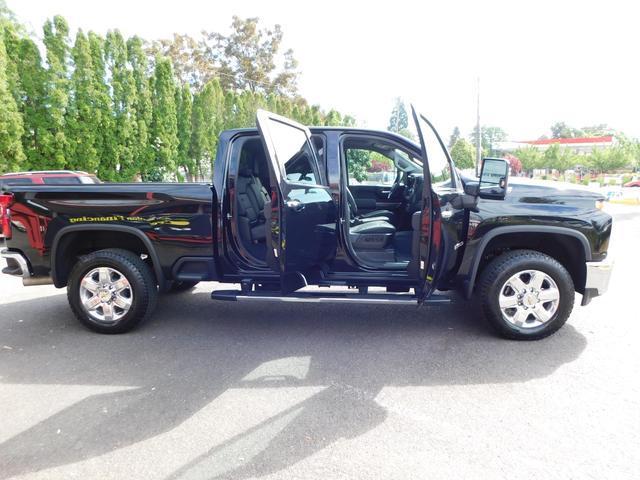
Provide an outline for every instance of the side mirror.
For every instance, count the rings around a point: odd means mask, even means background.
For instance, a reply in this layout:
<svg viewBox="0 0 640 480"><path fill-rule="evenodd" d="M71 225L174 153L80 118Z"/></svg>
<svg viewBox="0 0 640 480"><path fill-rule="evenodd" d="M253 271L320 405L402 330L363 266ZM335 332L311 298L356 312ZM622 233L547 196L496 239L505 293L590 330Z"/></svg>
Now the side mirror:
<svg viewBox="0 0 640 480"><path fill-rule="evenodd" d="M483 160L479 183L478 194L480 198L501 200L505 198L507 190L509 168L509 164L506 160L497 158L485 158Z"/></svg>

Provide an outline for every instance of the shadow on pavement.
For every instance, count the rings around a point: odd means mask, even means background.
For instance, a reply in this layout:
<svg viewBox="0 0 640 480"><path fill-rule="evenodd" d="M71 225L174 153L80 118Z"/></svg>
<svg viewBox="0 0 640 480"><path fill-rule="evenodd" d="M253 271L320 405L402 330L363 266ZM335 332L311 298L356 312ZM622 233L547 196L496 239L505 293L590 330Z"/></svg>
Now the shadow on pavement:
<svg viewBox="0 0 640 480"><path fill-rule="evenodd" d="M569 324L551 338L537 342L511 342L494 337L478 316L478 309L467 303L425 308L384 306L361 306L212 303L206 291L161 297L155 316L137 331L119 336L96 335L82 328L69 312L64 295L6 304L0 308L0 338L14 349L0 355L0 377L5 383L132 386L131 390L90 396L0 444L0 479L88 459L174 429L229 388L318 386L324 388L307 400L220 445L174 472L171 478L202 476L210 478L246 478L283 470L341 438L354 438L383 423L388 412L374 400L384 386L422 386L522 382L550 375L561 366L576 359L586 346L586 339ZM287 357L310 357L308 368L302 377L244 378L265 363ZM259 438L264 429L277 432L263 438L259 452L240 464L225 464L230 449L242 450L247 439ZM57 425L66 425L64 433L56 434Z"/></svg>

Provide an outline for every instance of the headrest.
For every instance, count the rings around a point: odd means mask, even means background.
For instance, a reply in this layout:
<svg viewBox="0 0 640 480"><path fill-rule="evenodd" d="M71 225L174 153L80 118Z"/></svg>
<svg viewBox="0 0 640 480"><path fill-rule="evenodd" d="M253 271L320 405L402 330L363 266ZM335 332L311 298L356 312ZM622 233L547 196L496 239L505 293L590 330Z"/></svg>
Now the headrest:
<svg viewBox="0 0 640 480"><path fill-rule="evenodd" d="M249 177L253 176L253 172L251 168L247 167L240 167L238 173L240 176Z"/></svg>

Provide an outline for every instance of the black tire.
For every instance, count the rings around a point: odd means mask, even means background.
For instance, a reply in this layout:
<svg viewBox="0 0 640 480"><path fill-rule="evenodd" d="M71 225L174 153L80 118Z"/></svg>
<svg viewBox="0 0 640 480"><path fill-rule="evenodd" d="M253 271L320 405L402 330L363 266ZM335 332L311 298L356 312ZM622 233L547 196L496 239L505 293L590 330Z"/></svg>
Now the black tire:
<svg viewBox="0 0 640 480"><path fill-rule="evenodd" d="M183 292L190 290L196 286L199 282L197 281L174 281L169 291L174 293L178 293Z"/></svg>
<svg viewBox="0 0 640 480"><path fill-rule="evenodd" d="M127 250L119 249L107 249L97 251L81 256L71 271L67 288L67 295L72 311L81 323L88 328L99 333L112 334L124 333L130 331L151 315L156 305L158 290L155 277L150 267L137 255ZM92 317L85 309L80 298L80 283L85 275L93 269L102 266L112 268L123 274L130 284L133 295L131 305L125 315L115 323L107 324L102 323Z"/></svg>
<svg viewBox="0 0 640 480"><path fill-rule="evenodd" d="M553 258L540 252L529 250L515 250L503 254L493 259L484 269L481 275L478 287L478 291L482 305L482 309L485 317L498 334L505 338L519 340L536 340L544 338L552 334L562 327L567 320L573 308L575 294L573 281L570 275L563 265ZM547 274L556 284L560 294L557 309L549 320L535 327L528 328L516 325L503 318L499 303L500 290L513 275L526 270L536 270Z"/></svg>

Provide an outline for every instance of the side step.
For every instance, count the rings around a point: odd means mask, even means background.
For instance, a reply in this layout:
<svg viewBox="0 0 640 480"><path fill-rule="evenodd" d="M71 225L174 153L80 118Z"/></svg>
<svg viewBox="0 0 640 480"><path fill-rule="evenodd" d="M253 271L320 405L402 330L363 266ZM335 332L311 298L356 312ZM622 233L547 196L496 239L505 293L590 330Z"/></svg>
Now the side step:
<svg viewBox="0 0 640 480"><path fill-rule="evenodd" d="M240 290L214 290L211 295L212 300L255 302L261 302L265 301L282 302L321 303L344 303L375 304L412 305L417 305L417 298L411 294L366 293L368 294L334 292L322 292L298 291L283 297L279 292L269 292L259 291L243 292ZM449 297L441 295L433 295L423 303L426 305L441 305L450 303L451 301Z"/></svg>

